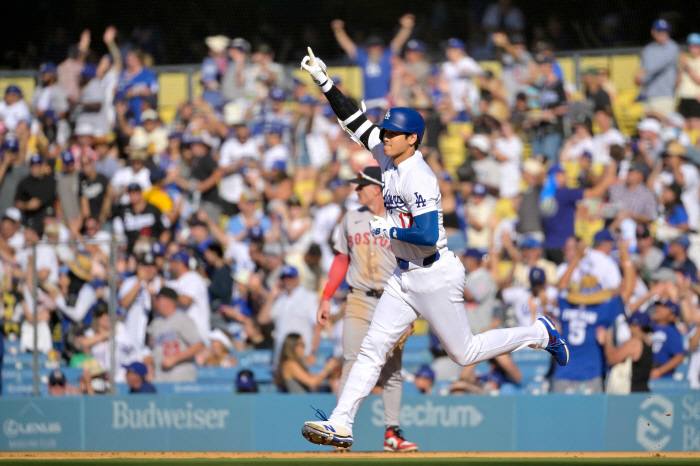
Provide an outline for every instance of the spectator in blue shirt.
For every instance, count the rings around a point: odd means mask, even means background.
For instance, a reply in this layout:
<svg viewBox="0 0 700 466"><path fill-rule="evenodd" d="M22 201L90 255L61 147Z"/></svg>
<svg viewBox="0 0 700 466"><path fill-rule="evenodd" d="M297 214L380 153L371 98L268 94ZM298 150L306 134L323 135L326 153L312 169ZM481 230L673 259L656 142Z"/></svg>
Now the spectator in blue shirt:
<svg viewBox="0 0 700 466"><path fill-rule="evenodd" d="M652 318L654 322L654 332L651 337L653 354L654 369L651 370L650 379L667 378L671 378L677 366L681 364L684 356L684 352L682 338L674 323L676 318L679 314L680 310L678 305L670 300L656 303L653 313Z"/></svg>
<svg viewBox="0 0 700 466"><path fill-rule="evenodd" d="M144 108L144 104L151 108L156 108L159 86L157 77L151 70L144 67L143 62L143 53L139 50L130 50L126 55L125 60L126 68L120 76L117 85L116 100L126 101L133 118L139 122L141 113Z"/></svg>
<svg viewBox="0 0 700 466"><path fill-rule="evenodd" d="M262 231L263 235L269 231L271 227L270 218L257 208L257 204L259 200L255 193L249 191L243 194L238 204L239 213L235 216L231 217L226 226L226 232L230 235L237 241L247 241L250 231L258 226Z"/></svg>
<svg viewBox="0 0 700 466"><path fill-rule="evenodd" d="M126 378L127 384L130 388L129 393L133 394L140 393L149 393L156 394L156 388L150 383L145 380L148 371L145 364L139 362L135 362L123 367L126 369Z"/></svg>
<svg viewBox="0 0 700 466"><path fill-rule="evenodd" d="M673 183L670 185L664 187L660 200L664 210L664 218L668 226L670 226L682 231L689 231L690 229L688 216L682 201L681 199L682 187L677 183Z"/></svg>
<svg viewBox="0 0 700 466"><path fill-rule="evenodd" d="M402 27L391 42L389 48L385 48L383 40L375 35L368 38L365 49L359 48L344 30L344 20L336 19L331 23L331 27L339 44L353 62L362 67L364 82L364 100L368 109L377 108L385 109L388 105L387 98L390 88L392 67L391 62L392 57L400 53L404 44L410 36L415 24L415 16L411 14L405 14L398 20Z"/></svg>
<svg viewBox="0 0 700 466"><path fill-rule="evenodd" d="M540 205L543 217L543 228L545 236L544 246L546 259L559 264L563 261L563 248L568 238L574 236L574 225L577 202L585 198L597 198L603 196L611 185L615 182L617 166L613 161L607 167L606 172L599 182L591 188L585 189L574 189L566 187L567 177L561 164L552 165L548 173L548 178L540 196Z"/></svg>

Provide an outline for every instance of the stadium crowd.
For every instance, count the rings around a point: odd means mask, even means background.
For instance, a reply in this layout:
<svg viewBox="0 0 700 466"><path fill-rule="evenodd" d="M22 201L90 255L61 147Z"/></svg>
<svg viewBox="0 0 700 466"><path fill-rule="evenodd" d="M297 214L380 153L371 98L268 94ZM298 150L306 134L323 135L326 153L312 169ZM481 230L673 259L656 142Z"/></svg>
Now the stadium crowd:
<svg viewBox="0 0 700 466"><path fill-rule="evenodd" d="M331 244L343 213L359 207L357 193L347 181L373 162L370 154L346 135L321 95L274 60L274 51L262 43L254 50L245 39L211 35L201 70L202 97L180 104L173 121L163 121L158 110L158 76L144 64L144 54L136 48L123 53L115 44L116 29L108 26L102 38L110 53L93 63L87 59L93 39L87 30L65 61L40 65L34 95L24 95L18 86L7 86L0 107L0 249L4 338L19 339L21 352L37 350L83 371L79 385L68 390L65 376L58 370L48 379L52 394L105 392L111 383L127 383L133 392L153 392L152 382L196 382L197 367L225 367L235 371L242 392L256 389L252 371L238 371L237 352L271 348L276 386L290 392L333 390L339 379L340 361L316 359L322 338L339 344L346 287L332 297L333 321L326 329L316 324L316 310L334 254ZM393 106L409 106L422 112L428 129L419 149L439 179L448 247L462 258L466 269L465 307L474 333L503 326L528 325L545 313L559 323L571 352L571 364L551 372L551 391L585 393L608 392L648 391L648 379L671 378L688 353L690 387L700 388L698 237L700 222L700 34L689 35L687 54L670 38L668 22L655 20L635 77L646 112L633 137L622 136L612 106L617 94L604 69L583 69L583 88L565 81L551 44L543 40L531 51L521 33L494 28L490 36L503 69L500 75L481 68L458 37L447 41L442 62L428 62L425 43L414 35L415 17L405 14L390 44L376 36L356 45L338 19L330 25L340 46L363 73L365 113L376 123ZM415 375L415 389L430 394L435 380L449 380L449 393L482 393L521 383L520 370L509 355L490 362L486 373L452 364L436 338L431 338L432 367L422 366ZM456 162L445 158L445 137L454 130L467 154ZM112 330L109 311L111 273L117 274L117 322ZM113 331L116 345L115 368L111 367L109 340Z"/></svg>

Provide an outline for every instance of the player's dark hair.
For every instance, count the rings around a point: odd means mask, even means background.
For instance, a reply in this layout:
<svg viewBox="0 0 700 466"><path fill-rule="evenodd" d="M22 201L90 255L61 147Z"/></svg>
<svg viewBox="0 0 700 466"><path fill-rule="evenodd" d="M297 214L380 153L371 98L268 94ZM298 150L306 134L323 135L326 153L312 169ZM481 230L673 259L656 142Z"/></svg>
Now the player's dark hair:
<svg viewBox="0 0 700 466"><path fill-rule="evenodd" d="M411 146L416 150L417 150L420 144L420 138L417 137L417 139L415 143ZM408 137L412 134L416 134L414 133L404 133L405 138L408 139Z"/></svg>
<svg viewBox="0 0 700 466"><path fill-rule="evenodd" d="M207 249L215 253L219 258L223 258L223 249L221 245L217 242L213 242L208 245L206 249Z"/></svg>

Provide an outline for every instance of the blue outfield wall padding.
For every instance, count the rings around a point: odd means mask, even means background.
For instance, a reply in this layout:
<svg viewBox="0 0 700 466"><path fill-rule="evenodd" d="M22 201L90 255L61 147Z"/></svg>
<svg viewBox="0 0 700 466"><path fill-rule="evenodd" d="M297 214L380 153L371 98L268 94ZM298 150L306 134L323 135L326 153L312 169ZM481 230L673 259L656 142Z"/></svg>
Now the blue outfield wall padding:
<svg viewBox="0 0 700 466"><path fill-rule="evenodd" d="M329 415L336 402L334 395L229 394L223 395L197 395L173 394L50 398L0 398L0 451L327 451L331 448L311 445L300 434L303 421L315 419L310 404ZM418 443L422 451L700 451L700 391L675 394L636 394L625 396L590 395L502 396L438 396L408 395L403 397L401 424L407 438ZM384 428L383 409L380 396L370 396L359 410L354 427L354 451L378 451L382 449Z"/></svg>

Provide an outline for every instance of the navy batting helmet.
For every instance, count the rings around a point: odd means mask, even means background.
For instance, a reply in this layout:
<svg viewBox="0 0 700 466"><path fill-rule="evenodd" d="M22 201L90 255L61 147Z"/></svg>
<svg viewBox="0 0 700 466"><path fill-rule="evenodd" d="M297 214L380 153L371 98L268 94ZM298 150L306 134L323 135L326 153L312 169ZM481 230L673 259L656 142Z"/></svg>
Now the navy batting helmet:
<svg viewBox="0 0 700 466"><path fill-rule="evenodd" d="M404 107L395 107L387 111L383 120L377 126L384 129L405 133L416 134L419 142L422 140L425 128L425 123L422 116L416 111L412 109Z"/></svg>

